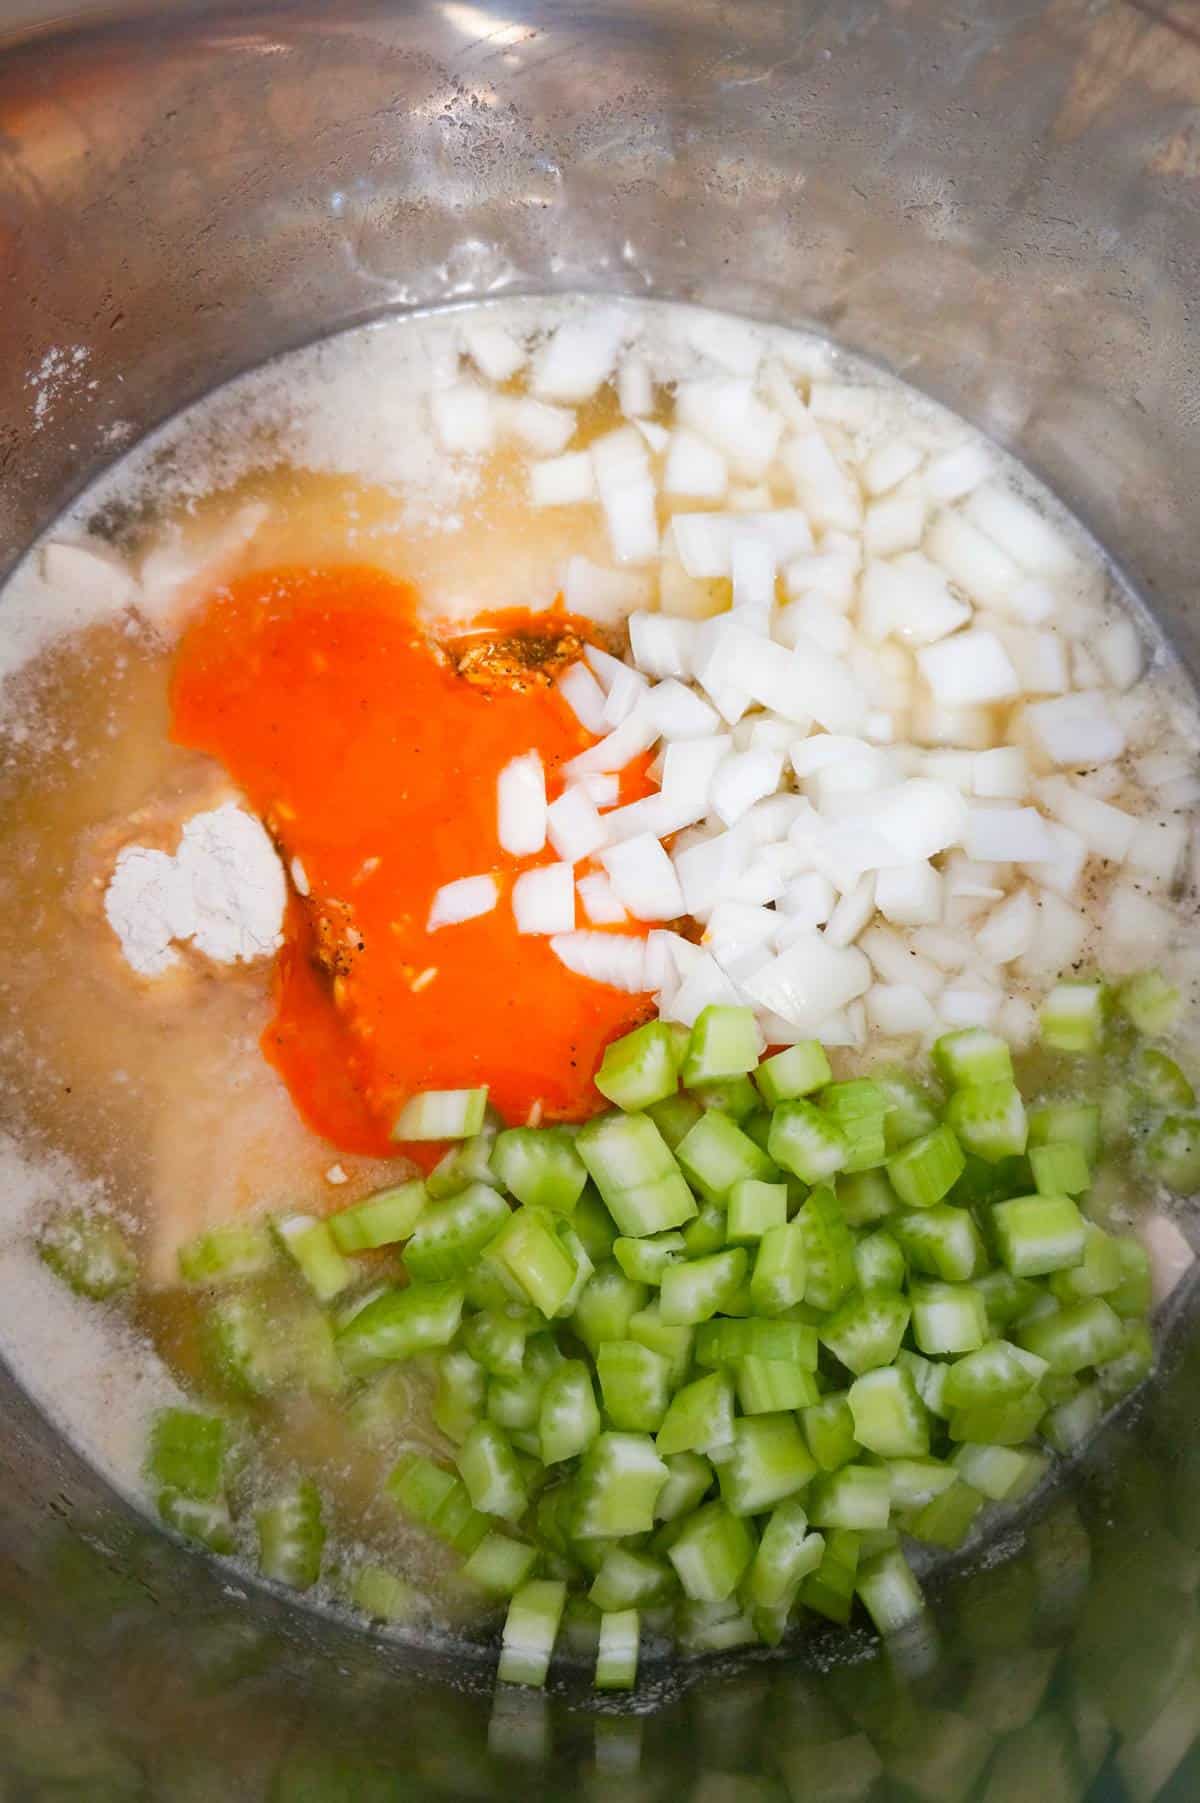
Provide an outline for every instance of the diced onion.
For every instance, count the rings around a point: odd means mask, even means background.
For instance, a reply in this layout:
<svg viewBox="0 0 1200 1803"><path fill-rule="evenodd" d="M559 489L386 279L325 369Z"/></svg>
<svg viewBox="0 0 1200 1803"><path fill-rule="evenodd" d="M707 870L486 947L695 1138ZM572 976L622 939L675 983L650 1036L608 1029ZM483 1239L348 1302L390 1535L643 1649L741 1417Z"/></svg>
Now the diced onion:
<svg viewBox="0 0 1200 1803"><path fill-rule="evenodd" d="M567 968L594 981L631 993L638 993L646 989L643 940L628 935L602 931L580 931L558 934L550 939L551 950Z"/></svg>
<svg viewBox="0 0 1200 1803"><path fill-rule="evenodd" d="M523 934L546 935L570 933L575 925L575 891L573 874L570 864L564 862L537 867L520 874L512 885L512 909L518 932Z"/></svg>
<svg viewBox="0 0 1200 1803"><path fill-rule="evenodd" d="M481 875L456 880L439 888L434 895L427 923L427 931L431 932L472 919L492 911L497 905L499 894L498 885L494 876Z"/></svg>
<svg viewBox="0 0 1200 1803"><path fill-rule="evenodd" d="M608 841L608 828L598 813L594 804L581 787L570 785L546 811L546 829L554 850L565 863L574 864L590 856Z"/></svg>
<svg viewBox="0 0 1200 1803"><path fill-rule="evenodd" d="M600 860L620 901L636 919L650 921L678 918L685 912L684 899L676 873L666 852L656 837L644 833L600 853Z"/></svg>
<svg viewBox="0 0 1200 1803"><path fill-rule="evenodd" d="M502 849L515 856L528 856L540 852L545 845L547 808L544 770L540 754L534 750L509 762L500 773L497 785L498 840Z"/></svg>

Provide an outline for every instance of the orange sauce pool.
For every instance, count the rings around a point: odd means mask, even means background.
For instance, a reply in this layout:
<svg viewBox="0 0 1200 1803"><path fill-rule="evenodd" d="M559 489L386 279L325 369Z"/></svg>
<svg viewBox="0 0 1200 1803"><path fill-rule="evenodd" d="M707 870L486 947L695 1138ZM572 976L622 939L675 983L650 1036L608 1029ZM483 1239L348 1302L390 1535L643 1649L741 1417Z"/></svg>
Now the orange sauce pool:
<svg viewBox="0 0 1200 1803"><path fill-rule="evenodd" d="M561 789L560 766L591 741L552 686L484 688L460 678L417 622L413 590L370 568L282 569L244 578L214 598L181 640L172 685L172 737L219 760L269 826L286 861L299 860L310 895L291 897L277 970L276 1008L262 1045L309 1125L345 1152L391 1152L389 1128L405 1098L422 1089L489 1084L491 1099L508 1124L522 1124L537 1103L548 1119L583 1118L600 1104L591 1079L606 1043L650 1015L649 1000L598 985L565 969L542 937L517 934L507 893L517 871L555 856L518 860L501 851L497 840L496 782L510 759L536 747L544 761L551 798ZM492 913L429 934L425 927L434 894L447 881L495 873L502 895ZM625 774L622 800L648 791L643 768ZM505 616L505 631L536 626L537 616Z"/></svg>

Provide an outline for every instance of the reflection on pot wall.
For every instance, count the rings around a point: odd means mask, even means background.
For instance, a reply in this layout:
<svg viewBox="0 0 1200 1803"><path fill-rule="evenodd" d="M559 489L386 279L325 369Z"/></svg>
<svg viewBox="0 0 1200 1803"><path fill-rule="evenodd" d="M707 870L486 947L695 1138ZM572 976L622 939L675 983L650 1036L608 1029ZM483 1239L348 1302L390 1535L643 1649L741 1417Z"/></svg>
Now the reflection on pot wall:
<svg viewBox="0 0 1200 1803"><path fill-rule="evenodd" d="M511 290L582 286L679 296L831 330L993 431L1035 467L1119 555L1187 653L1197 647L1190 585L1200 543L1196 444L1200 36L1177 8L1078 0L1015 7L1004 0L760 0L752 8L661 0L373 5L150 8L129 22L36 34L0 51L0 241L6 274L0 392L0 565L116 453L191 397L278 350L383 311ZM1189 1798L1198 1795L1200 1487L1191 1445L1196 1352L1189 1352L1141 1416L1113 1430L1112 1458L988 1568L946 1580L934 1635L890 1648L823 1635L794 1659L732 1663L643 1694L656 1710L597 1716L582 1694L480 1702L488 1675L455 1673L255 1594L133 1523L8 1386L0 1493L0 1762L15 1797L344 1799L508 1794L697 1798L707 1803L884 1798Z"/></svg>

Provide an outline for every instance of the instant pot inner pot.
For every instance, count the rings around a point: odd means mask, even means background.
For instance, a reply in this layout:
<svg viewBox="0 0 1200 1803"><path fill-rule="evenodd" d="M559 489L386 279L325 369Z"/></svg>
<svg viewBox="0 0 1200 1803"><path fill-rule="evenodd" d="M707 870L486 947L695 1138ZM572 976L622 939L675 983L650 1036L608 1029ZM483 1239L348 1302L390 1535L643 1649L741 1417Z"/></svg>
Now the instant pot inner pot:
<svg viewBox="0 0 1200 1803"><path fill-rule="evenodd" d="M881 361L993 434L1044 478L1110 549L1193 666L1198 641L1192 577L1198 560L1196 109L1200 101L1200 39L1177 8L1076 0L1019 8L997 1L786 0L735 9L704 3L318 5L158 8L46 25L9 6L0 22L0 217L6 278L0 384L0 563L7 563L114 454L199 394L278 351L379 314L502 293L582 288L687 299L820 330ZM1200 1572L1200 1466L1193 1415L1200 1356L1184 1287L1159 1379L1004 1543L938 1579L928 1624L885 1650L868 1637L825 1630L790 1651L649 1673L633 1705L601 1710L569 1676L553 1695L492 1695L489 1671L444 1648L368 1635L241 1582L146 1528L60 1443L10 1380L0 1388L0 1766L15 1798L499 1797L516 1781L543 1795L696 1796L707 1803L876 1798L1191 1798L1200 1793L1196 1588Z"/></svg>

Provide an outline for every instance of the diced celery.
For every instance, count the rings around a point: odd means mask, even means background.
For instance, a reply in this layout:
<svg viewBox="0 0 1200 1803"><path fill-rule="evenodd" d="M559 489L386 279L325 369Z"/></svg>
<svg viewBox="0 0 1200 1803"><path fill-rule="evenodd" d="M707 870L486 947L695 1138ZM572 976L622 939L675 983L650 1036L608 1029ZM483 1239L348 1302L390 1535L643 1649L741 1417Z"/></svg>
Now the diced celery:
<svg viewBox="0 0 1200 1803"><path fill-rule="evenodd" d="M762 1062L754 1073L755 1081L767 1105L772 1108L783 1102L807 1095L820 1089L832 1080L832 1070L823 1047L816 1039L798 1042Z"/></svg>
<svg viewBox="0 0 1200 1803"><path fill-rule="evenodd" d="M656 1602L674 1587L674 1575L659 1557L628 1548L617 1542L605 1549L594 1581L589 1591L589 1600L602 1610L612 1610Z"/></svg>
<svg viewBox="0 0 1200 1803"><path fill-rule="evenodd" d="M793 1364L813 1373L817 1370L818 1350L816 1329L808 1322L752 1318L743 1320L720 1319L701 1326L696 1333L695 1351L696 1361L701 1366L715 1368L749 1357Z"/></svg>
<svg viewBox="0 0 1200 1803"><path fill-rule="evenodd" d="M726 1245L727 1211L722 1204L705 1202L694 1219L682 1229L686 1252L690 1258L701 1257L720 1250Z"/></svg>
<svg viewBox="0 0 1200 1803"><path fill-rule="evenodd" d="M945 1377L948 1369L947 1365L935 1362L919 1353L903 1347L897 1358L897 1365L906 1370L911 1377L918 1394L930 1412L944 1418L950 1413L944 1397ZM914 1323L916 1307L914 1302Z"/></svg>
<svg viewBox="0 0 1200 1803"><path fill-rule="evenodd" d="M898 1197L909 1209L925 1209L939 1203L951 1190L965 1168L965 1159L958 1141L950 1127L943 1124L921 1138L910 1142L887 1161L887 1174Z"/></svg>
<svg viewBox="0 0 1200 1803"><path fill-rule="evenodd" d="M931 1356L969 1352L983 1345L988 1337L988 1319L983 1296L974 1285L966 1283L923 1283L910 1286L914 1340L920 1352Z"/></svg>
<svg viewBox="0 0 1200 1803"><path fill-rule="evenodd" d="M864 1293L872 1291L898 1291L903 1288L907 1274L907 1265L903 1251L893 1236L883 1230L861 1237L854 1246L854 1258L859 1287Z"/></svg>
<svg viewBox="0 0 1200 1803"><path fill-rule="evenodd" d="M421 1524L465 1556L473 1552L488 1531L487 1520L472 1508L466 1489L458 1477L422 1454L408 1454L399 1461L387 1479L385 1489L388 1496L407 1517Z"/></svg>
<svg viewBox="0 0 1200 1803"><path fill-rule="evenodd" d="M572 1321L573 1330L593 1354L601 1342L626 1338L632 1316L645 1307L651 1297L649 1288L628 1278L615 1263L599 1265L589 1279L578 1300Z"/></svg>
<svg viewBox="0 0 1200 1803"><path fill-rule="evenodd" d="M329 1227L339 1251L350 1254L394 1244L409 1238L429 1201L425 1183L419 1179L377 1192L329 1218Z"/></svg>
<svg viewBox="0 0 1200 1803"><path fill-rule="evenodd" d="M771 1159L724 1114L711 1109L699 1119L676 1150L676 1156L688 1179L707 1201L724 1204L736 1184L747 1179L763 1181L775 1175Z"/></svg>
<svg viewBox="0 0 1200 1803"><path fill-rule="evenodd" d="M566 1601L566 1584L560 1581L545 1579L530 1579L515 1592L510 1603L504 1627L498 1674L500 1681L540 1688L544 1685Z"/></svg>
<svg viewBox="0 0 1200 1803"><path fill-rule="evenodd" d="M728 1300L747 1276L748 1266L747 1254L742 1248L736 1248L670 1266L664 1270L660 1293L660 1306L663 1319L668 1323L691 1324L706 1321L724 1308Z"/></svg>
<svg viewBox="0 0 1200 1803"><path fill-rule="evenodd" d="M999 1082L1012 1082L1013 1074L1011 1053L1007 1040L978 1026L954 1031L940 1037L933 1045L934 1063L947 1084L955 1089Z"/></svg>
<svg viewBox="0 0 1200 1803"><path fill-rule="evenodd" d="M958 1480L955 1468L939 1459L924 1456L891 1458L886 1465L893 1509L897 1511L911 1511L922 1507Z"/></svg>
<svg viewBox="0 0 1200 1803"><path fill-rule="evenodd" d="M854 1423L854 1434L859 1445L883 1458L920 1457L929 1452L929 1418L908 1373L899 1366L868 1370L851 1385L847 1397Z"/></svg>
<svg viewBox="0 0 1200 1803"><path fill-rule="evenodd" d="M885 1467L851 1463L822 1477L812 1485L809 1504L810 1519L817 1528L843 1528L859 1531L887 1528L889 1521L891 1502L889 1478Z"/></svg>
<svg viewBox="0 0 1200 1803"><path fill-rule="evenodd" d="M537 1312L525 1305L508 1304L501 1308L484 1310L468 1317L463 1326L463 1337L467 1350L489 1374L504 1377L518 1377L523 1367L525 1344L530 1333L536 1331L541 1319Z"/></svg>
<svg viewBox="0 0 1200 1803"><path fill-rule="evenodd" d="M898 1208L898 1198L885 1171L879 1168L863 1171L846 1173L837 1177L836 1192L845 1220L853 1227L868 1226L884 1219Z"/></svg>
<svg viewBox="0 0 1200 1803"><path fill-rule="evenodd" d="M973 1279L973 1285L983 1298L986 1309L989 1328L994 1334L1027 1313L1040 1294L1038 1287L1028 1279L1015 1276L1001 1267L996 1267Z"/></svg>
<svg viewBox="0 0 1200 1803"><path fill-rule="evenodd" d="M114 1221L94 1210L70 1209L50 1221L39 1236L38 1249L42 1261L76 1293L94 1300L104 1300L127 1288L136 1281L138 1270L135 1254Z"/></svg>
<svg viewBox="0 0 1200 1803"><path fill-rule="evenodd" d="M847 1153L842 1168L843 1172L852 1173L880 1167L886 1158L885 1121L888 1110L887 1096L881 1087L867 1077L850 1081L830 1084L821 1094L820 1107L836 1122L846 1141Z"/></svg>
<svg viewBox="0 0 1200 1803"><path fill-rule="evenodd" d="M1050 992L1040 1010L1040 1036L1043 1044L1051 1049L1077 1054L1097 1052L1103 1041L1105 1018L1105 994L1103 986L1097 982L1068 981L1057 984Z"/></svg>
<svg viewBox="0 0 1200 1803"><path fill-rule="evenodd" d="M457 1349L447 1349L436 1356L436 1388L431 1413L435 1423L448 1439L460 1445L483 1415L486 1396L486 1379L483 1367L467 1352Z"/></svg>
<svg viewBox="0 0 1200 1803"><path fill-rule="evenodd" d="M989 1444L1007 1446L1019 1445L1029 1439L1037 1427L1044 1408L1044 1401L1036 1388L1021 1397L1002 1402L981 1404L969 1409L954 1411L950 1416L948 1430L950 1438L957 1442L983 1442Z"/></svg>
<svg viewBox="0 0 1200 1803"><path fill-rule="evenodd" d="M1156 1107L1166 1110L1185 1110L1191 1108L1196 1100L1195 1089L1176 1061L1157 1048L1143 1045L1137 1048L1131 1062L1129 1077L1133 1089Z"/></svg>
<svg viewBox="0 0 1200 1803"><path fill-rule="evenodd" d="M1028 1134L1027 1118L1020 1093L1012 1081L966 1086L955 1091L948 1104L946 1118L961 1146L968 1152L990 1164L1025 1152Z"/></svg>
<svg viewBox="0 0 1200 1803"><path fill-rule="evenodd" d="M997 1502L1015 1502L1020 1500L1040 1482L1048 1467L1048 1461L1044 1455L1026 1448L964 1443L953 1453L952 1464L965 1482L990 1500Z"/></svg>
<svg viewBox="0 0 1200 1803"><path fill-rule="evenodd" d="M275 1248L268 1223L261 1219L231 1221L206 1231L181 1248L178 1255L179 1275L184 1283L209 1285L236 1281L263 1274L275 1261ZM91 1225L104 1224L101 1217L91 1216L86 1218Z"/></svg>
<svg viewBox="0 0 1200 1803"><path fill-rule="evenodd" d="M986 1266L986 1253L973 1217L967 1209L951 1204L940 1205L899 1215L892 1220L889 1229L900 1245L913 1269L955 1283L969 1281Z"/></svg>
<svg viewBox="0 0 1200 1803"><path fill-rule="evenodd" d="M594 1681L598 1691L629 1691L635 1687L638 1664L640 1629L639 1614L636 1608L605 1612L601 1618Z"/></svg>
<svg viewBox="0 0 1200 1803"><path fill-rule="evenodd" d="M755 1643L758 1637L757 1630L750 1615L743 1612L733 1597L721 1603L713 1604L685 1600L676 1613L676 1631L679 1644L687 1652L701 1653L727 1651L738 1647Z"/></svg>
<svg viewBox="0 0 1200 1803"><path fill-rule="evenodd" d="M748 1416L805 1408L819 1402L819 1393L814 1375L801 1367L779 1360L765 1359L751 1355L737 1361L735 1368L738 1399L743 1414Z"/></svg>
<svg viewBox="0 0 1200 1803"><path fill-rule="evenodd" d="M793 1416L787 1412L743 1418L735 1422L731 1451L723 1453L718 1465L718 1478L722 1499L728 1509L738 1516L754 1515L772 1507L809 1483L817 1469Z"/></svg>
<svg viewBox="0 0 1200 1803"><path fill-rule="evenodd" d="M728 1116L745 1130L760 1111L760 1097L750 1077L746 1074L695 1086L691 1093L706 1111L713 1110ZM765 1151L765 1141L755 1137L755 1142Z"/></svg>
<svg viewBox="0 0 1200 1803"><path fill-rule="evenodd" d="M845 1168L849 1152L848 1141L838 1122L811 1102L798 1098L781 1103L775 1110L768 1142L769 1154L774 1163L809 1184L819 1184Z"/></svg>
<svg viewBox="0 0 1200 1803"><path fill-rule="evenodd" d="M1038 1194L1078 1196L1088 1189L1091 1180L1089 1168L1080 1145L1072 1142L1058 1142L1032 1148L1029 1157Z"/></svg>
<svg viewBox="0 0 1200 1803"><path fill-rule="evenodd" d="M1019 1345L1045 1360L1054 1373L1073 1374L1089 1366L1096 1366L1119 1355L1125 1346L1125 1330L1120 1319L1101 1297L1093 1297L1069 1305L1018 1328Z"/></svg>
<svg viewBox="0 0 1200 1803"><path fill-rule="evenodd" d="M852 1297L818 1330L821 1341L847 1369L858 1375L894 1361L910 1319L910 1303L899 1295L877 1292Z"/></svg>
<svg viewBox="0 0 1200 1803"><path fill-rule="evenodd" d="M601 1418L588 1368L582 1360L568 1360L549 1376L542 1391L539 1404L538 1427L542 1461L548 1466L582 1454L600 1432Z"/></svg>
<svg viewBox="0 0 1200 1803"><path fill-rule="evenodd" d="M186 1409L171 1408L160 1411L155 1417L150 1432L146 1464L147 1475L154 1486L199 1501L212 1501L218 1497L222 1488L227 1439L226 1424L218 1417Z"/></svg>
<svg viewBox="0 0 1200 1803"><path fill-rule="evenodd" d="M701 1507L689 1518L669 1549L668 1554L686 1597L698 1602L719 1603L732 1596L754 1557L755 1540L747 1524L721 1502L712 1502Z"/></svg>
<svg viewBox="0 0 1200 1803"><path fill-rule="evenodd" d="M499 1232L489 1243L489 1258L504 1268L532 1304L548 1318L559 1313L575 1286L577 1274L576 1264L563 1240L556 1217L543 1211L523 1206L507 1216Z"/></svg>
<svg viewBox="0 0 1200 1803"><path fill-rule="evenodd" d="M790 1222L784 1225L769 1228L760 1240L750 1281L751 1300L756 1311L766 1315L780 1314L803 1300L806 1292L807 1270L804 1226L797 1222Z"/></svg>
<svg viewBox="0 0 1200 1803"><path fill-rule="evenodd" d="M1200 1189L1200 1116L1175 1114L1167 1117L1151 1134L1145 1143L1145 1155L1154 1173L1170 1189L1178 1195L1193 1195Z"/></svg>
<svg viewBox="0 0 1200 1803"><path fill-rule="evenodd" d="M1029 1143L1031 1147L1059 1143L1073 1143L1078 1145L1091 1169L1095 1165L1100 1149L1101 1110L1095 1103L1070 1101L1043 1104L1029 1113Z"/></svg>
<svg viewBox="0 0 1200 1803"><path fill-rule="evenodd" d="M1006 1340L992 1340L954 1361L947 1371L943 1398L952 1411L1020 1398L1038 1384L1046 1373L1047 1362Z"/></svg>
<svg viewBox="0 0 1200 1803"><path fill-rule="evenodd" d="M571 1216L572 1225L593 1264L597 1266L611 1257L613 1245L617 1236L615 1224L594 1186L588 1182Z"/></svg>
<svg viewBox="0 0 1200 1803"><path fill-rule="evenodd" d="M380 1446L392 1445L400 1439L419 1405L416 1387L410 1372L394 1366L374 1378L357 1393L347 1413L347 1424L353 1434L370 1444Z"/></svg>
<svg viewBox="0 0 1200 1803"><path fill-rule="evenodd" d="M660 1455L688 1452L706 1453L713 1449L728 1446L733 1438L734 1407L733 1386L727 1374L715 1371L680 1388L671 1400L655 1443Z"/></svg>
<svg viewBox="0 0 1200 1803"><path fill-rule="evenodd" d="M282 1342L261 1299L241 1291L217 1296L203 1314L200 1330L200 1345L207 1368L219 1385L243 1396L263 1396L282 1386L287 1377L286 1342Z"/></svg>
<svg viewBox="0 0 1200 1803"><path fill-rule="evenodd" d="M630 1338L599 1344L595 1354L605 1413L612 1426L625 1431L653 1433L661 1426L667 1409L671 1387L671 1365L665 1357Z"/></svg>
<svg viewBox="0 0 1200 1803"><path fill-rule="evenodd" d="M359 1567L354 1573L349 1591L349 1599L353 1605L374 1620L396 1623L407 1620L420 1612L420 1595L407 1580L383 1566L371 1564Z"/></svg>
<svg viewBox="0 0 1200 1803"><path fill-rule="evenodd" d="M753 1178L735 1182L729 1194L727 1213L727 1239L729 1244L757 1244L770 1230L786 1226L788 1195L786 1184L764 1182Z"/></svg>
<svg viewBox="0 0 1200 1803"><path fill-rule="evenodd" d="M1055 1405L1047 1410L1041 1421L1041 1432L1048 1444L1065 1457L1076 1451L1092 1436L1099 1424L1105 1408L1105 1403L1098 1384L1088 1384L1080 1388L1074 1396Z"/></svg>
<svg viewBox="0 0 1200 1803"><path fill-rule="evenodd" d="M1144 1321L1132 1320L1125 1323L1125 1345L1123 1350L1097 1367L1099 1387L1106 1404L1117 1400L1139 1385L1154 1370L1155 1354L1153 1338L1149 1325Z"/></svg>
<svg viewBox="0 0 1200 1803"><path fill-rule="evenodd" d="M858 1562L858 1535L834 1528L824 1535L825 1549L821 1564L801 1585L800 1600L805 1606L842 1625L849 1621L855 1590L856 1573Z"/></svg>
<svg viewBox="0 0 1200 1803"><path fill-rule="evenodd" d="M327 1221L317 1221L302 1214L276 1219L272 1225L281 1244L294 1261L319 1301L329 1301L354 1282L355 1272L338 1249Z"/></svg>
<svg viewBox="0 0 1200 1803"><path fill-rule="evenodd" d="M337 1335L337 1350L349 1374L360 1377L389 1362L402 1360L448 1345L459 1330L464 1296L458 1284L418 1284L405 1289L390 1288L357 1314Z"/></svg>
<svg viewBox="0 0 1200 1803"><path fill-rule="evenodd" d="M576 1147L623 1236L640 1237L676 1228L696 1216L696 1203L675 1159L652 1120L644 1114L606 1114L587 1123L576 1138Z"/></svg>
<svg viewBox="0 0 1200 1803"><path fill-rule="evenodd" d="M606 1099L627 1112L641 1110L677 1094L679 1073L671 1029L667 1022L653 1021L610 1043L594 1079L597 1088Z"/></svg>
<svg viewBox="0 0 1200 1803"><path fill-rule="evenodd" d="M821 1535L809 1532L806 1510L796 1500L786 1500L775 1507L764 1527L749 1575L749 1592L754 1604L773 1608L792 1598L801 1582L820 1566L826 1543Z"/></svg>
<svg viewBox="0 0 1200 1803"><path fill-rule="evenodd" d="M991 1219L996 1245L1005 1266L1014 1275L1028 1277L1044 1275L1082 1263L1085 1249L1084 1222L1074 1201L1068 1196L1035 1195L1011 1199L994 1205Z"/></svg>
<svg viewBox="0 0 1200 1803"><path fill-rule="evenodd" d="M925 1605L921 1590L902 1551L895 1547L864 1561L857 1574L855 1589L877 1630L884 1636L898 1633L923 1613Z"/></svg>
<svg viewBox="0 0 1200 1803"><path fill-rule="evenodd" d="M917 1540L949 1548L956 1548L965 1540L984 1501L983 1495L960 1478L956 1482L905 1519L903 1525L906 1532Z"/></svg>
<svg viewBox="0 0 1200 1803"><path fill-rule="evenodd" d="M1176 1023L1182 1001L1178 989L1168 984L1157 968L1133 975L1121 985L1117 997L1118 1005L1139 1033L1151 1036L1166 1033Z"/></svg>
<svg viewBox="0 0 1200 1803"><path fill-rule="evenodd" d="M311 1480L303 1479L274 1497L256 1516L260 1570L267 1577L301 1590L310 1588L319 1578L325 1537L320 1496Z"/></svg>
<svg viewBox="0 0 1200 1803"><path fill-rule="evenodd" d="M856 1279L853 1250L854 1242L833 1189L827 1186L819 1186L812 1191L794 1218L802 1237L806 1270L805 1301L822 1311L833 1311L854 1286Z"/></svg>
<svg viewBox="0 0 1200 1803"><path fill-rule="evenodd" d="M519 1519L527 1507L528 1497L519 1462L506 1435L493 1421L480 1421L470 1429L457 1455L458 1468L473 1507L481 1512L511 1523Z"/></svg>
<svg viewBox="0 0 1200 1803"><path fill-rule="evenodd" d="M214 1552L227 1555L233 1552L235 1543L233 1525L226 1499L222 1496L206 1499L189 1496L178 1490L167 1488L158 1493L157 1504L160 1517L165 1524L186 1538L198 1542Z"/></svg>
<svg viewBox="0 0 1200 1803"><path fill-rule="evenodd" d="M756 1069L761 1047L761 1037L753 1009L747 1007L710 1004L701 1011L692 1029L681 1073L685 1088L694 1089L699 1085L741 1076Z"/></svg>
<svg viewBox="0 0 1200 1803"><path fill-rule="evenodd" d="M1116 1313L1124 1318L1144 1316L1151 1308L1153 1288L1149 1254L1140 1241L1129 1236L1120 1236L1116 1241L1122 1276L1119 1286L1108 1294L1107 1300Z"/></svg>
<svg viewBox="0 0 1200 1803"><path fill-rule="evenodd" d="M483 1127L488 1093L487 1086L472 1089L429 1091L411 1097L401 1110L391 1131L391 1138L396 1141L464 1140L478 1134Z"/></svg>
<svg viewBox="0 0 1200 1803"><path fill-rule="evenodd" d="M404 1265L414 1279L423 1283L461 1277L510 1219L509 1204L494 1187L474 1182L447 1199L425 1205L402 1254Z"/></svg>
<svg viewBox="0 0 1200 1803"><path fill-rule="evenodd" d="M491 1166L496 1176L520 1203L565 1214L573 1212L587 1180L587 1172L576 1151L573 1137L563 1128L512 1128L498 1134L491 1152Z"/></svg>
<svg viewBox="0 0 1200 1803"><path fill-rule="evenodd" d="M654 1511L659 1493L670 1473L650 1436L607 1431L600 1434L585 1453L579 1474L576 1504L575 1534L580 1538L616 1538L650 1531L654 1524Z"/></svg>
<svg viewBox="0 0 1200 1803"><path fill-rule="evenodd" d="M535 1547L513 1539L493 1529L485 1535L463 1565L463 1577L490 1596L499 1598L512 1596L530 1576L536 1564L538 1555Z"/></svg>
<svg viewBox="0 0 1200 1803"><path fill-rule="evenodd" d="M804 1408L802 1412L805 1438L817 1466L824 1472L831 1472L850 1462L859 1450L854 1433L854 1419L845 1393L831 1392L822 1397L816 1404Z"/></svg>
<svg viewBox="0 0 1200 1803"><path fill-rule="evenodd" d="M674 1094L650 1106L647 1111L649 1118L654 1122L667 1146L673 1151L700 1118L704 1107L694 1098L684 1094Z"/></svg>
<svg viewBox="0 0 1200 1803"><path fill-rule="evenodd" d="M491 1110L485 1110L485 1120L479 1132L451 1146L425 1178L427 1194L431 1200L442 1200L474 1182L488 1183L496 1187L497 1179L491 1167L491 1155L498 1129L499 1116L493 1122Z"/></svg>
<svg viewBox="0 0 1200 1803"><path fill-rule="evenodd" d="M1054 1273L1050 1279L1050 1290L1063 1303L1092 1295L1110 1295L1120 1288L1125 1272L1118 1240L1090 1222L1085 1222L1085 1240L1083 1261L1074 1267Z"/></svg>
<svg viewBox="0 0 1200 1803"><path fill-rule="evenodd" d="M628 1323L628 1337L642 1346L648 1347L666 1359L670 1368L670 1382L673 1388L683 1381L691 1363L695 1331L690 1325L665 1322L657 1301L648 1305L631 1316Z"/></svg>
<svg viewBox="0 0 1200 1803"><path fill-rule="evenodd" d="M885 1139L888 1152L894 1153L912 1141L926 1135L938 1125L939 1114L932 1095L906 1068L891 1065L872 1069L871 1078L883 1090L888 1110L885 1120Z"/></svg>

